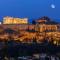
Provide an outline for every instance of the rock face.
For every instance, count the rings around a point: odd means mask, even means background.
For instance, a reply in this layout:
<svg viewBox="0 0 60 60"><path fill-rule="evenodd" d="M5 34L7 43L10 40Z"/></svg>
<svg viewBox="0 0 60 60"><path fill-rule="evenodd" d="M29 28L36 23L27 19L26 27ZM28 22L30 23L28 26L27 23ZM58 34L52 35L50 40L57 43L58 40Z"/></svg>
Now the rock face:
<svg viewBox="0 0 60 60"><path fill-rule="evenodd" d="M56 35L58 35L58 33L60 33L60 32L58 32L58 23L55 22L50 19L49 17L46 17L46 16L42 17L34 21L32 21L32 24L2 24L0 25L0 38L2 38L2 39L8 39L10 36L12 39L15 39L15 40L21 40L21 41L23 40L24 41L24 40L29 40L29 41L32 40L33 38L35 38L39 41L43 40L44 38L48 37L48 38L51 38L52 35L54 37L54 35L56 36ZM56 33L57 32L57 34ZM55 34L53 35L53 34ZM7 37L8 37L8 38Z"/></svg>

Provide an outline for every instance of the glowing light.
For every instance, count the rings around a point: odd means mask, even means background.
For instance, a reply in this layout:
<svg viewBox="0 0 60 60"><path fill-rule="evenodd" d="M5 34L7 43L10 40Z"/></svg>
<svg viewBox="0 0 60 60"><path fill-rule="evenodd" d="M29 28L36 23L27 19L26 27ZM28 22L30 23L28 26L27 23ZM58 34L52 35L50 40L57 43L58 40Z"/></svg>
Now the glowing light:
<svg viewBox="0 0 60 60"><path fill-rule="evenodd" d="M53 4L51 4L51 8L55 8L55 5Z"/></svg>

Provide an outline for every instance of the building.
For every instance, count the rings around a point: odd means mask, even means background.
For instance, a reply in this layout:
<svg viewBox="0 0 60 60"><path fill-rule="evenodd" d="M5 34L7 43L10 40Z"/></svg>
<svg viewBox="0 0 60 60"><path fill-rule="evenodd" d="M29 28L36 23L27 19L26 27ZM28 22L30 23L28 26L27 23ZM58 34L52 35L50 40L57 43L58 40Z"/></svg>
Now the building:
<svg viewBox="0 0 60 60"><path fill-rule="evenodd" d="M28 18L17 18L6 16L8 17L4 17L3 20L3 24L28 24Z"/></svg>
<svg viewBox="0 0 60 60"><path fill-rule="evenodd" d="M49 41L53 41L54 45L56 42L57 45L60 44L59 41L60 43L60 24L54 21L49 18L44 16L45 17L40 18L36 20L36 26L35 30L39 32L40 36L39 35L40 39L39 40L41 40L41 36L40 38L41 35L44 39L42 40L46 40L45 39ZM41 34L40 35L40 33L41 33ZM39 42L40 41L38 41L38 42Z"/></svg>
<svg viewBox="0 0 60 60"><path fill-rule="evenodd" d="M14 37L14 39L16 39L16 40L18 39L26 42L26 41L30 41L33 40L33 38L36 38L37 42L39 43L39 42L43 41L44 39L47 39L50 41L53 39L55 41L56 40L56 41L59 41L60 40L60 24L50 19L51 19L45 16L34 21L36 22L36 24L28 24L28 19L25 19L25 18L24 19L20 19L20 18L13 18L13 17L4 17L4 19L3 19L3 24L0 25L0 29L1 31L0 32L2 34L3 31L2 30L5 30L9 28L16 31L16 32L20 32L20 34L19 33L17 34L10 35ZM8 35L9 35L9 32ZM25 19L25 20L24 20ZM5 32L5 31L4 31ZM6 34L6 33L5 33Z"/></svg>
<svg viewBox="0 0 60 60"><path fill-rule="evenodd" d="M40 32L44 32L53 31L57 31L58 30L58 26L57 28L58 23L54 21L53 22L50 18L43 16L45 17L40 18L36 20L36 24L38 27Z"/></svg>

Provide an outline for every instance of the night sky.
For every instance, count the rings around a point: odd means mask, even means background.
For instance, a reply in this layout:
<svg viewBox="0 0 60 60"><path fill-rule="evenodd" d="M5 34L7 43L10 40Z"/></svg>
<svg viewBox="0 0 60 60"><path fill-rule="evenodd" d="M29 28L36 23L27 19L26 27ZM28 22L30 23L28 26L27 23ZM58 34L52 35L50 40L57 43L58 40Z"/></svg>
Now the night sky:
<svg viewBox="0 0 60 60"><path fill-rule="evenodd" d="M30 23L32 20L32 19L36 19L43 16L47 16L55 20L55 21L59 21L60 23L59 19L60 21L60 0L0 0L0 19L2 22L2 18L5 16L8 16L19 17L23 18L26 17L30 19ZM51 4L53 4L57 7L54 8L51 8Z"/></svg>

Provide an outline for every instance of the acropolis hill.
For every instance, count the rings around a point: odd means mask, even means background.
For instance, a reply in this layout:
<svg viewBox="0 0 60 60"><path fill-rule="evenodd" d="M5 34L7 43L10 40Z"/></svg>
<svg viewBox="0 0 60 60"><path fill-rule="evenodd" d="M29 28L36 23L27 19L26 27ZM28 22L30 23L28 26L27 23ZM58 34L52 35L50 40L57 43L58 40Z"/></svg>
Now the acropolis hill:
<svg viewBox="0 0 60 60"><path fill-rule="evenodd" d="M40 18L36 20L33 20L31 25L30 23L29 25L28 18L21 18L23 19L19 18L7 17L2 18L4 19L3 20L2 24L0 24L0 40L9 40L9 36L10 37L15 40L18 40L24 42L32 42L33 38L34 40L35 38L38 43L44 41L46 39L49 41L53 40L55 44L57 40L58 43L60 40L60 24L56 22L45 16Z"/></svg>

